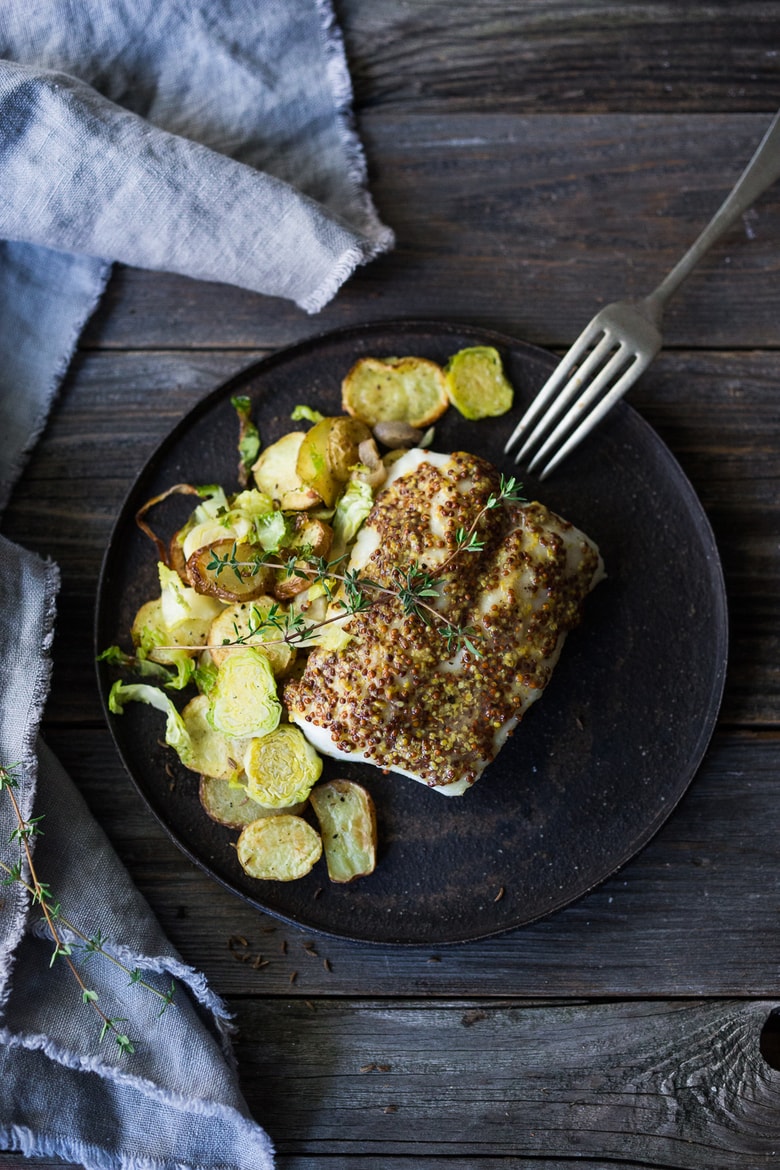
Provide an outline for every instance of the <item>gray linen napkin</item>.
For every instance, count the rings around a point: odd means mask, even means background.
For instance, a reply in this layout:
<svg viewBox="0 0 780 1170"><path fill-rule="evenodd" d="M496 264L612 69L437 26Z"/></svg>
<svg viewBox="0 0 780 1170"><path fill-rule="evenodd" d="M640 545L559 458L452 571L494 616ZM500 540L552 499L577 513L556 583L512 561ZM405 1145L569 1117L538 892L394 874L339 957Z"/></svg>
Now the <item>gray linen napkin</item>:
<svg viewBox="0 0 780 1170"><path fill-rule="evenodd" d="M363 154L349 119L350 85L341 39L327 0L111 0L4 0L0 19L0 510L41 430L84 323L99 299L114 261L229 283L292 300L309 312L317 311L359 264L392 246L392 233L380 223L366 190ZM98 953L87 960L79 938L61 926L88 987L136 1045L134 1055L123 1054L110 1034L100 1043L96 1017L53 949L39 910L17 881L0 889L0 1148L60 1157L98 1168L271 1167L273 1155L267 1134L251 1119L236 1082L225 1007L168 943L72 784L40 739L39 726L49 684L49 658L59 578L55 565L0 539L0 766L16 765L21 816L43 816L44 835L34 839L36 868L69 920L123 963L122 969ZM0 862L13 863L20 854L9 793L0 792ZM172 1004L157 1016L172 979L177 986Z"/></svg>

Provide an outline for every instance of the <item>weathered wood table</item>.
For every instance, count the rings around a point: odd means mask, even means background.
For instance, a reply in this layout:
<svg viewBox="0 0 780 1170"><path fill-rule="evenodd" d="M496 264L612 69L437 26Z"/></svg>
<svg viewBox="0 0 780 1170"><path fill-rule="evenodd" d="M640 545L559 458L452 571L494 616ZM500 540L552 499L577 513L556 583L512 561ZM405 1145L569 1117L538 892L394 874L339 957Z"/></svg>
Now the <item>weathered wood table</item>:
<svg viewBox="0 0 780 1170"><path fill-rule="evenodd" d="M236 1010L241 1081L251 1106L278 1146L282 1170L386 1170L583 1165L751 1170L780 1165L780 843L780 484L780 186L769 192L699 268L667 313L665 350L631 395L632 403L668 444L692 482L714 527L724 566L731 613L731 660L719 725L700 771L673 815L642 852L596 890L542 922L484 941L442 948L359 945L299 930L257 913L204 876L175 848L130 786L105 727L94 678L91 626L99 568L113 519L134 476L175 420L227 376L275 348L341 325L410 316L487 326L560 352L602 302L647 292L687 247L738 175L780 103L780 30L776 3L537 3L340 0L339 9L353 71L358 119L379 211L397 233L397 250L358 273L318 318L242 291L120 268L85 335L51 421L16 492L5 521L5 534L60 562L63 580L46 737L76 781L172 940Z"/></svg>

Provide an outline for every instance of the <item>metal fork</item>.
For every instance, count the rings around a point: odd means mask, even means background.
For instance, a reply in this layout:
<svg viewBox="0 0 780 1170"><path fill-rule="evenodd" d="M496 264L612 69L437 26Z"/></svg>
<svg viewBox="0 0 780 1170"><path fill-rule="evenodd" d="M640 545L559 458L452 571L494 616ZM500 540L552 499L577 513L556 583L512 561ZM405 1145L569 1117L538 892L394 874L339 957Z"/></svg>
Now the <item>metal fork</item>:
<svg viewBox="0 0 780 1170"><path fill-rule="evenodd" d="M530 455L529 471L548 460L539 477L543 480L601 420L645 370L662 346L661 322L667 301L714 243L780 175L780 115L779 111L741 176L721 207L687 252L654 291L644 299L617 301L600 310L569 350L531 404L504 447L507 454L519 442L524 440L516 458L517 463Z"/></svg>

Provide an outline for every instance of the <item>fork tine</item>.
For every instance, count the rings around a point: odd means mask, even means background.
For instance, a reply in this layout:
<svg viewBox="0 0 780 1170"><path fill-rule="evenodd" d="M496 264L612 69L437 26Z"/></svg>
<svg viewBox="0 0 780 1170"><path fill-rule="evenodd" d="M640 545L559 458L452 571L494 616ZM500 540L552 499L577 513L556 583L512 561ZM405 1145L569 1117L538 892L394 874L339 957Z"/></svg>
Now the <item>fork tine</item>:
<svg viewBox="0 0 780 1170"><path fill-rule="evenodd" d="M516 456L516 462L520 461L531 449L539 443L561 415L581 391L583 385L587 386L591 373L602 365L610 352L616 345L605 331L601 339L582 364L574 370L568 381L530 434Z"/></svg>
<svg viewBox="0 0 780 1170"><path fill-rule="evenodd" d="M504 453L509 453L515 444L536 420L555 395L560 385L569 377L578 360L603 330L594 328L594 321L591 321L571 346L550 376L538 392L512 433L504 448Z"/></svg>
<svg viewBox="0 0 780 1170"><path fill-rule="evenodd" d="M595 401L610 384L624 366L631 353L625 343L620 343L610 358L603 366L595 378L584 386L580 385L582 392L547 437L528 464L529 470L536 468L572 428L576 420L583 417L591 403Z"/></svg>
<svg viewBox="0 0 780 1170"><path fill-rule="evenodd" d="M633 358L615 383L601 398L590 413L585 416L577 427L572 431L540 473L538 478L543 481L559 463L584 439L634 383L651 362L653 356L633 353L628 356ZM599 391L595 387L572 408L556 430L542 449L537 454L529 469L542 460L545 454L554 447L554 443L598 395ZM621 355L618 351L610 365ZM613 375L618 367L613 368Z"/></svg>

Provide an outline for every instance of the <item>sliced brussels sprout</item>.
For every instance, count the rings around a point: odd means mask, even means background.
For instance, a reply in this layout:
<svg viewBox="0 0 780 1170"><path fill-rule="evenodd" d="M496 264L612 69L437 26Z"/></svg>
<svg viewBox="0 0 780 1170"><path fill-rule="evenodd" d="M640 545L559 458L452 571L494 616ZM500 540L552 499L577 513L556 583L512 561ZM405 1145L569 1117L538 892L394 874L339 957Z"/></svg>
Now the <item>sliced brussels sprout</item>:
<svg viewBox="0 0 780 1170"><path fill-rule="evenodd" d="M163 621L161 597L143 604L136 614L131 629L131 636L139 658L174 667L177 675L165 685L180 690L189 682L195 667L195 656L198 652L197 647L204 645L211 622L206 623L201 619L186 619L169 629Z"/></svg>
<svg viewBox="0 0 780 1170"><path fill-rule="evenodd" d="M187 703L180 715L190 739L190 746L187 767L196 772L205 774L227 781L238 781L242 776L242 762L246 747L246 741L231 739L214 728L209 720L209 698L204 694L199 694Z"/></svg>
<svg viewBox="0 0 780 1170"><path fill-rule="evenodd" d="M277 551L285 542L288 536L288 521L285 513L280 510L275 510L255 520L255 537L265 552Z"/></svg>
<svg viewBox="0 0 780 1170"><path fill-rule="evenodd" d="M223 487L217 484L213 484L200 487L195 490L201 498L201 502L194 510L191 517L191 524L200 523L208 519L213 519L226 511L228 504L227 497Z"/></svg>
<svg viewBox="0 0 780 1170"><path fill-rule="evenodd" d="M374 498L371 486L363 481L354 478L348 484L337 504L332 523L334 535L332 551L334 557L340 557L353 541L373 506Z"/></svg>
<svg viewBox="0 0 780 1170"><path fill-rule="evenodd" d="M237 786L224 779L203 775L200 780L199 797L201 805L208 816L214 821L229 828L239 829L261 818L287 814L298 815L305 807L305 802L300 802L285 809L274 809L265 807L253 800L242 786Z"/></svg>
<svg viewBox="0 0 780 1170"><path fill-rule="evenodd" d="M184 765L188 768L192 749L190 737L181 715L168 695L158 687L147 684L126 684L116 681L109 692L108 704L110 712L116 715L122 715L127 702L140 702L154 707L166 715L165 743L175 751Z"/></svg>
<svg viewBox="0 0 780 1170"><path fill-rule="evenodd" d="M197 628L197 623L204 622L210 623L222 607L222 603L215 598L199 593L191 587L182 583L181 579L176 572L159 561L158 572L161 588L161 615L164 626L170 631L183 626L184 623L192 623L193 630Z"/></svg>
<svg viewBox="0 0 780 1170"><path fill-rule="evenodd" d="M379 423L400 421L416 428L427 426L441 416L449 405L444 372L435 362L423 358L406 357L384 360L368 358L359 359L342 382L342 406L346 412L374 427Z"/></svg>
<svg viewBox="0 0 780 1170"><path fill-rule="evenodd" d="M289 881L298 879L308 874L322 855L322 843L316 830L301 817L287 814L259 819L244 827L237 843L237 854L240 865L249 876L263 880Z"/></svg>
<svg viewBox="0 0 780 1170"><path fill-rule="evenodd" d="M322 420L324 416L320 411L305 404L298 404L293 409L290 416L292 421L308 421L312 423L316 423Z"/></svg>
<svg viewBox="0 0 780 1170"><path fill-rule="evenodd" d="M213 728L234 739L267 735L277 727L282 714L282 708L277 695L276 684L270 662L263 652L251 646L243 646L227 657L218 668L216 681L209 695L209 718Z"/></svg>
<svg viewBox="0 0 780 1170"><path fill-rule="evenodd" d="M242 484L246 483L252 466L256 460L261 444L259 432L252 419L251 412L251 399L244 395L236 395L231 398L231 404L237 413L239 424L239 433L237 445L238 457L238 470L239 480Z"/></svg>
<svg viewBox="0 0 780 1170"><path fill-rule="evenodd" d="M273 499L266 493L262 492L256 488L247 488L229 499L229 504L226 514L227 524L233 523L239 516L243 516L254 522L259 518L263 517L274 511Z"/></svg>
<svg viewBox="0 0 780 1170"><path fill-rule="evenodd" d="M186 575L191 585L198 593L216 597L227 602L252 600L266 593L275 576L275 571L262 562L262 552L255 546L226 539L195 550L186 562Z"/></svg>
<svg viewBox="0 0 780 1170"><path fill-rule="evenodd" d="M97 655L96 660L114 666L135 672L142 677L149 679L153 678L167 686L176 685L176 674L166 666L142 655L131 655L122 650L118 645L111 645Z"/></svg>
<svg viewBox="0 0 780 1170"><path fill-rule="evenodd" d="M315 630L305 644L311 648L331 652L337 652L345 648L353 638L346 627L345 623L340 621L329 621L328 623Z"/></svg>
<svg viewBox="0 0 780 1170"><path fill-rule="evenodd" d="M287 673L295 658L295 648L283 640L279 623L284 623L285 609L273 596L263 596L251 602L238 603L224 609L213 622L208 634L208 643L213 661L219 666L242 645L251 645L261 649L268 659L275 677L280 678Z"/></svg>
<svg viewBox="0 0 780 1170"><path fill-rule="evenodd" d="M472 420L502 415L512 408L513 398L513 388L505 376L500 355L494 347L478 346L463 349L451 357L445 369L447 393L451 402L465 418Z"/></svg>
<svg viewBox="0 0 780 1170"><path fill-rule="evenodd" d="M218 668L207 648L200 653L192 678L200 693L207 695L212 691L217 679Z"/></svg>
<svg viewBox="0 0 780 1170"><path fill-rule="evenodd" d="M256 801L269 807L284 807L306 798L322 772L322 760L299 729L289 724L283 724L268 735L249 741L243 759L246 792Z"/></svg>
<svg viewBox="0 0 780 1170"><path fill-rule="evenodd" d="M336 779L317 786L311 793L310 801L319 822L329 876L333 882L344 883L373 872L376 862L377 837L375 807L370 794L360 784L344 779Z"/></svg>
<svg viewBox="0 0 780 1170"><path fill-rule="evenodd" d="M270 496L256 489L246 489L229 500L222 493L219 510L212 507L205 511L202 504L194 511L187 524L174 535L170 544L169 557L172 568L178 568L180 559L187 561L197 549L222 540L234 539L238 542L253 538L258 519L273 514L273 501Z"/></svg>
<svg viewBox="0 0 780 1170"><path fill-rule="evenodd" d="M257 488L269 496L283 508L295 510L303 510L321 503L321 499L315 491L303 484L297 470L297 461L300 448L307 432L294 431L286 434L280 439L262 451L252 470Z"/></svg>

